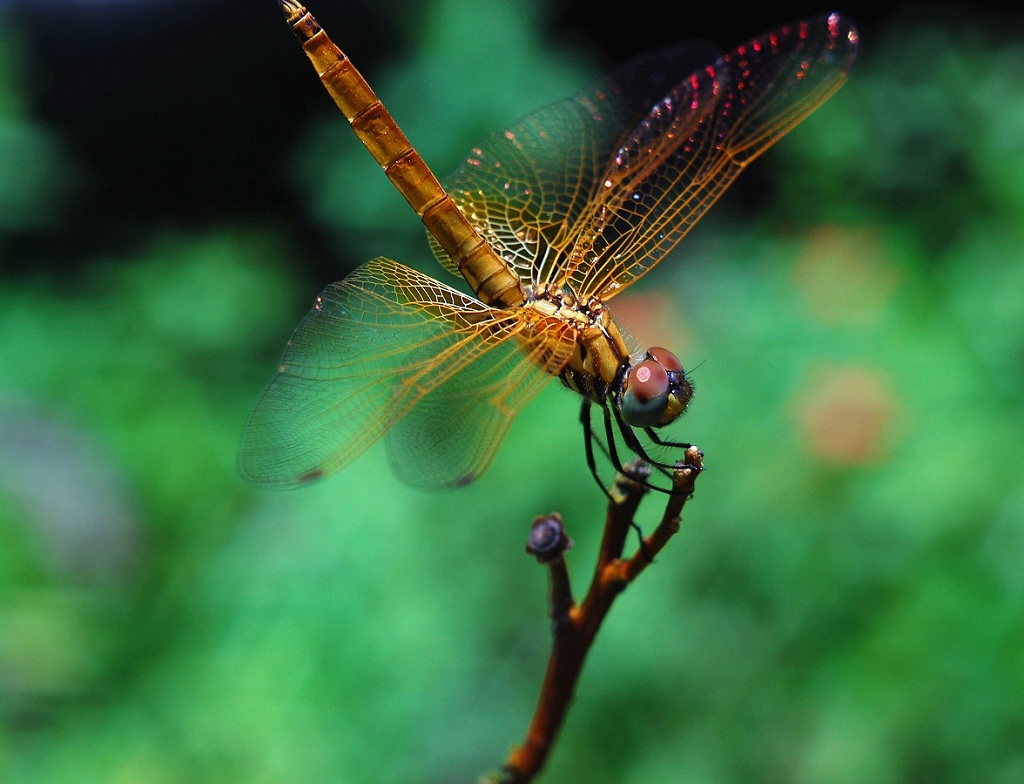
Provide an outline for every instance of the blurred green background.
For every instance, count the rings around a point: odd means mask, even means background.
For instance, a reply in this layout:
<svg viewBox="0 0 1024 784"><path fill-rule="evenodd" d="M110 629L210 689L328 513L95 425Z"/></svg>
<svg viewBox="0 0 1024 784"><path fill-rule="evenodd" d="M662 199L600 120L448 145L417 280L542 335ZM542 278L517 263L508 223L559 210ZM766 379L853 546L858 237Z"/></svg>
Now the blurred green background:
<svg viewBox="0 0 1024 784"><path fill-rule="evenodd" d="M518 419L489 472L471 488L427 495L399 486L377 447L336 477L295 493L259 492L238 480L235 463L240 430L289 335L320 288L381 253L436 273L420 226L330 106L272 2L31 3L0 5L0 780L14 782L459 782L493 769L525 732L549 649L545 573L521 552L533 516L560 510L577 544L569 559L580 592L592 564L605 506L584 465L575 397L553 383ZM699 390L690 413L672 432L702 446L709 467L679 535L615 607L590 659L546 782L1024 782L1024 764L1024 43L1020 19L979 8L892 5L882 12L846 7L863 25L863 58L851 80L831 101L754 166L667 262L614 304L619 320L642 340L678 348ZM667 42L698 36L730 47L776 23L825 9L794 3L745 16L734 7L597 9L582 3L321 2L312 10L367 75L429 162L444 173L482 136L575 89L618 59Z"/></svg>

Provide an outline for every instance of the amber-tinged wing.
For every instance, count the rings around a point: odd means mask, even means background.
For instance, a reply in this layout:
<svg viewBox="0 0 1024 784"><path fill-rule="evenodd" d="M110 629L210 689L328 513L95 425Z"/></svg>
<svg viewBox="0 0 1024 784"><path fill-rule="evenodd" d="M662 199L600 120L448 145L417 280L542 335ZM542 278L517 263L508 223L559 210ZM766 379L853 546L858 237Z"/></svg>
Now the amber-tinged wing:
<svg viewBox="0 0 1024 784"><path fill-rule="evenodd" d="M289 341L276 376L260 398L244 432L240 459L242 474L254 483L282 487L294 486L334 472L355 458L384 434L390 434L389 454L400 477L411 484L433 487L465 483L481 473L489 463L514 414L567 362L573 347L571 336L562 323L527 321L520 315L493 309L418 272L386 259L376 259L355 270L347 279L327 287Z"/></svg>
<svg viewBox="0 0 1024 784"><path fill-rule="evenodd" d="M599 178L614 152L626 142L632 130L671 88L719 55L717 48L693 43L649 53L627 62L574 95L531 113L505 131L489 135L442 184L479 232L527 283L553 280L554 249L565 252L579 232L574 229L595 197ZM437 260L456 276L458 269L433 238L429 236Z"/></svg>
<svg viewBox="0 0 1024 784"><path fill-rule="evenodd" d="M680 51L670 50L635 61L579 95L529 116L505 133L488 137L444 184L469 218L526 281L566 282L581 298L594 295L607 299L640 277L670 251L750 162L804 118L842 84L856 59L858 36L852 25L837 13L776 28L698 69ZM643 94L646 104L638 117L635 94Z"/></svg>

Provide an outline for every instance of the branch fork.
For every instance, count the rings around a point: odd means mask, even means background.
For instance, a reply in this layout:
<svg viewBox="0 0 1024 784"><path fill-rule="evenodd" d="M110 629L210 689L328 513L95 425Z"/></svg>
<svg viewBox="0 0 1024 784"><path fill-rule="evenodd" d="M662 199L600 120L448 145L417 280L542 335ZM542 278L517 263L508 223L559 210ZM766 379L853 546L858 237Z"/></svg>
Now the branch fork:
<svg viewBox="0 0 1024 784"><path fill-rule="evenodd" d="M652 533L643 539L630 557L623 556L630 529L639 530L634 521L635 515L649 488L641 483L650 469L639 460L625 467L627 473L619 473L610 491L604 532L592 580L581 603L575 601L564 555L573 545L557 512L534 519L532 523L526 550L548 569L550 578L549 613L552 623L553 645L535 713L523 744L513 749L499 772L484 780L497 784L524 784L532 780L544 765L569 707L587 654L615 598L646 569L680 527L683 507L693 493L697 477L704 469L701 450L691 446L673 474L673 487L660 522Z"/></svg>

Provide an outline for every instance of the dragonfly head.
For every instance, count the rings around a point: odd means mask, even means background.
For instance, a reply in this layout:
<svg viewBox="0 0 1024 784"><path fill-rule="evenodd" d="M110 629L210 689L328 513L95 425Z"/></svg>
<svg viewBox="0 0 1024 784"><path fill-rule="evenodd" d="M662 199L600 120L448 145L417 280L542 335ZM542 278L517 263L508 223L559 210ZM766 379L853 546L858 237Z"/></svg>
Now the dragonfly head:
<svg viewBox="0 0 1024 784"><path fill-rule="evenodd" d="M676 356L664 348L653 347L648 350L644 359L630 367L625 377L620 402L620 409L624 420L630 425L636 427L660 427L671 423L684 413L693 395L693 388Z"/></svg>

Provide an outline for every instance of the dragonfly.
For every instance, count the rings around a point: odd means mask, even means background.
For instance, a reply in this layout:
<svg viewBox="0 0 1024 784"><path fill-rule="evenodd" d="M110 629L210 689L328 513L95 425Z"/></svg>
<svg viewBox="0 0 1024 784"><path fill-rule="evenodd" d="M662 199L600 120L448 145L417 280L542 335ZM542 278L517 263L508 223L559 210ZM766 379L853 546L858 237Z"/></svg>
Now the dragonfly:
<svg viewBox="0 0 1024 784"><path fill-rule="evenodd" d="M361 141L421 219L439 266L466 281L473 296L391 259L377 257L322 291L288 342L277 372L254 407L243 434L239 465L245 478L258 485L295 488L340 470L383 436L394 472L408 484L425 488L465 486L485 472L516 414L554 377L580 395L586 464L603 490L602 469L629 470L638 456L648 467L638 481L669 493L674 451L689 446L658 434L688 410L694 388L678 357L663 347L641 349L620 331L607 304L664 259L745 168L842 86L857 58L859 36L854 24L836 12L786 24L719 56L686 44L639 56L561 102L546 106L479 143L443 183L436 178L359 72L300 2L277 0L326 89Z"/></svg>

